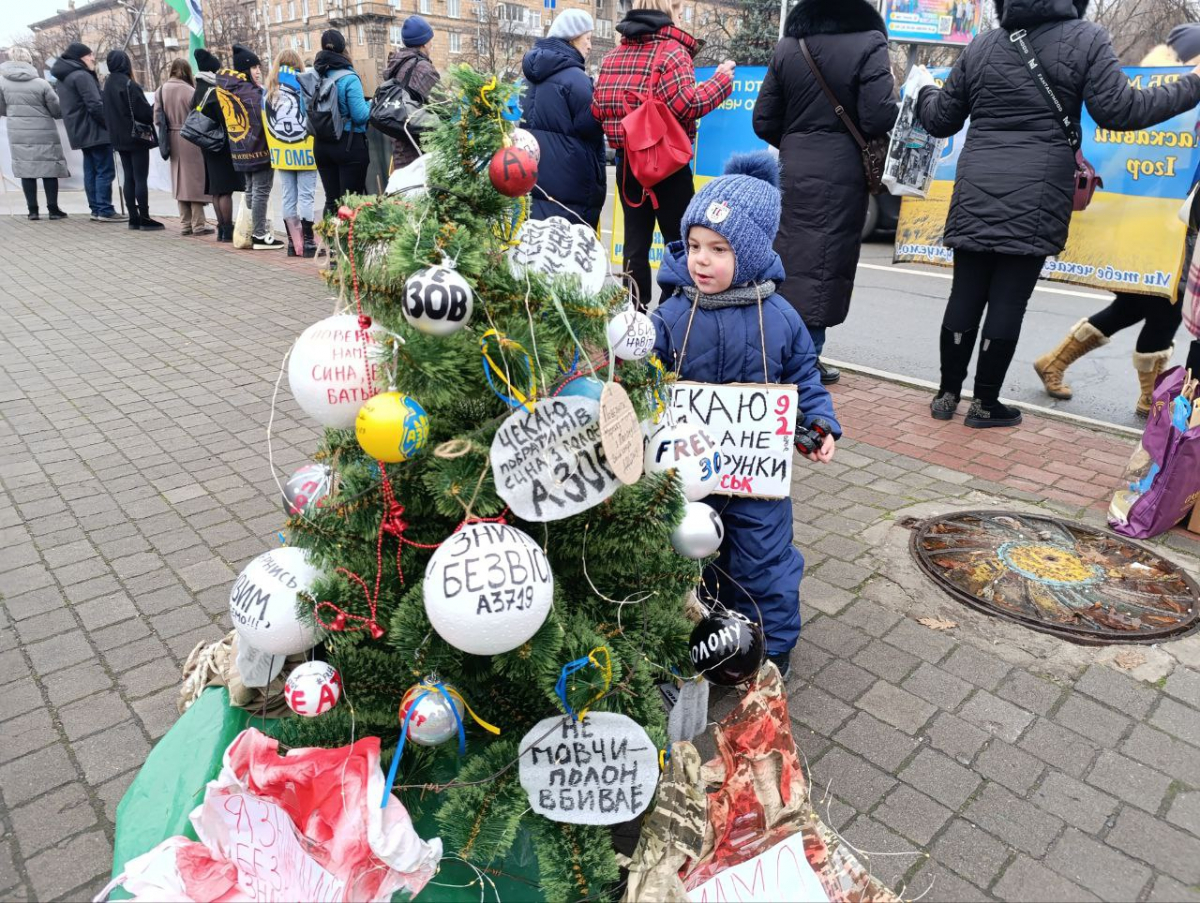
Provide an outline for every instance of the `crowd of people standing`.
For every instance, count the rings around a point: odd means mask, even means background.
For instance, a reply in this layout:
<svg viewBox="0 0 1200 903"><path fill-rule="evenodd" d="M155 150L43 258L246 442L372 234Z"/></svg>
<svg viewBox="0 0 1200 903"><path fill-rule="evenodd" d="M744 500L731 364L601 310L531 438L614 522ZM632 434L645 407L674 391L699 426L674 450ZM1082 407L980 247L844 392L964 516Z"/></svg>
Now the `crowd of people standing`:
<svg viewBox="0 0 1200 903"><path fill-rule="evenodd" d="M326 216L346 193L367 193L369 103L340 31L329 29L309 66L292 49L277 53L268 72L251 48L234 43L227 66L209 49L173 62L151 105L123 50L109 52L103 86L91 48L73 42L52 65L54 89L38 75L27 52L17 48L0 68L0 115L8 115L14 174L22 180L31 220L40 218L37 180L41 180L50 220L67 216L58 205L58 180L68 173L54 120L62 118L69 144L83 154L84 183L93 222L126 222L132 230L162 229L148 211L149 154L160 141L169 162L182 235L234 240L233 194L243 191L251 214L249 248L314 255L315 183L323 184ZM937 420L955 417L973 351L979 345L973 401L964 421L970 427L1012 426L1022 415L998 400L1029 299L1047 257L1064 249L1074 202L1075 154L1009 37L1024 32L1064 110L1077 124L1084 102L1100 126L1119 131L1149 127L1200 104L1200 75L1139 91L1128 86L1106 31L1085 19L1087 0L994 0L999 26L970 42L942 86L922 89L917 114L932 136L950 136L971 121L943 239L955 252L954 278L940 333L941 383L929 410ZM707 81L696 82L694 59L702 44L682 27L674 0L636 0L616 29L622 39L588 76L594 21L585 10L564 10L523 58L523 125L537 140L542 157L531 213L534 218L565 216L597 230L607 194L606 145L615 151L617 193L624 217L624 269L635 303L644 310L652 303L651 248L656 231L669 246L681 239L679 220L696 192L690 161L643 185L635 155L624 146L630 108L655 100L693 141L699 120L730 98L736 65L727 59ZM822 382L836 382L840 374L819 360L828 331L848 318L871 185L862 168L861 144L888 135L898 111L886 26L869 0L800 0L789 14L754 107L753 130L779 152L783 217L774 244L786 272L779 291L802 317L814 341ZM1153 384L1170 359L1182 305L1166 300L1119 292L1111 305L1078 324L1034 365L1052 398L1070 399L1065 369L1127 326L1142 324L1133 361L1141 389L1136 410L1146 413ZM422 105L431 101L440 77L429 55L435 31L422 16L408 16L382 76ZM1200 25L1181 25L1144 64L1200 63ZM312 131L307 117L323 84L329 84L342 130L334 137ZM222 140L199 147L184 138L185 123L196 112L218 127ZM419 135L393 138L392 167L409 167L421 154ZM279 181L286 241L277 240L268 215L268 200ZM112 207L113 152L120 158L125 216ZM1200 207L1193 207L1188 233L1189 253L1200 230ZM1191 363L1200 372L1200 343L1193 343ZM215 209L215 231L204 214L208 203ZM974 2L954 6L973 17Z"/></svg>

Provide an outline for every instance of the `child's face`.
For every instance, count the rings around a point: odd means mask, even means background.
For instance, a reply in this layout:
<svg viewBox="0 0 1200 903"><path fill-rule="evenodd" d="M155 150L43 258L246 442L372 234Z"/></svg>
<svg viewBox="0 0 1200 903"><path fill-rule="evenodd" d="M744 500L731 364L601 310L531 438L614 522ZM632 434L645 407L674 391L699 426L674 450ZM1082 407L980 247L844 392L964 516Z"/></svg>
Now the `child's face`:
<svg viewBox="0 0 1200 903"><path fill-rule="evenodd" d="M731 287L736 267L736 260L732 248L727 240L717 232L702 226L692 226L687 236L688 255L687 265L689 272L701 294L714 294L722 292Z"/></svg>

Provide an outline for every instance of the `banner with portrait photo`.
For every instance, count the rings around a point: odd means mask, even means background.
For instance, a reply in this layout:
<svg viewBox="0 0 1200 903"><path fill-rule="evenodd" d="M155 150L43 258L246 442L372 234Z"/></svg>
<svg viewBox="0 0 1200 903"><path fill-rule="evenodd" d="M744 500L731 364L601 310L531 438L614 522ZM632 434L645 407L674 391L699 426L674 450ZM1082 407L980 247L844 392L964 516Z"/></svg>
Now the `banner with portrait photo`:
<svg viewBox="0 0 1200 903"><path fill-rule="evenodd" d="M1174 298L1182 270L1186 227L1179 214L1192 186L1200 159L1197 149L1197 111L1193 110L1152 128L1119 132L1100 127L1085 109L1082 119L1083 153L1105 182L1086 211L1073 214L1067 246L1059 256L1048 259L1042 274L1043 279L1105 290L1123 291ZM904 198L897 230L894 261L951 266L954 252L941 243L950 204L957 161L969 131L969 124L946 143L928 198ZM1128 68L1124 70L1133 88L1146 89L1174 81L1191 70L1180 68ZM949 75L949 68L931 71L939 85Z"/></svg>

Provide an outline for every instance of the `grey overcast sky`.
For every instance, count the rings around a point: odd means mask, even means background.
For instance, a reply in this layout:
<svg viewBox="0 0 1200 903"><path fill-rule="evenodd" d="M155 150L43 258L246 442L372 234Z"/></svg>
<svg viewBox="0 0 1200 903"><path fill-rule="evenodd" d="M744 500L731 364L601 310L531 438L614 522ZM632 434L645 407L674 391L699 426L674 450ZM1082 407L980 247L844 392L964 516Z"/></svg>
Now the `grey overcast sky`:
<svg viewBox="0 0 1200 903"><path fill-rule="evenodd" d="M0 46L9 44L13 39L26 35L28 31L27 25L53 15L60 9L66 9L67 0L0 0ZM87 0L77 0L78 4Z"/></svg>

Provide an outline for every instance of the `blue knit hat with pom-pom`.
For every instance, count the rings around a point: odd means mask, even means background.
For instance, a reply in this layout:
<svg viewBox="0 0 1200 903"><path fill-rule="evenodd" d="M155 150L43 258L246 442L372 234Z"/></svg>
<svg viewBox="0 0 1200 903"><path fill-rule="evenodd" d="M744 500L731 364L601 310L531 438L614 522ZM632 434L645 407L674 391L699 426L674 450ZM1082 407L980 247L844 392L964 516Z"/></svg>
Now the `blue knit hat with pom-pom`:
<svg viewBox="0 0 1200 903"><path fill-rule="evenodd" d="M703 186L690 203L681 222L681 233L685 240L691 227L702 226L720 234L728 241L735 255L736 263L733 285L740 285L759 280L774 260L773 246L779 226L781 206L778 161L768 151L734 155L727 162L724 175Z"/></svg>

